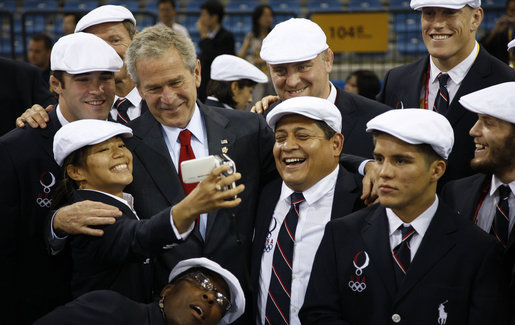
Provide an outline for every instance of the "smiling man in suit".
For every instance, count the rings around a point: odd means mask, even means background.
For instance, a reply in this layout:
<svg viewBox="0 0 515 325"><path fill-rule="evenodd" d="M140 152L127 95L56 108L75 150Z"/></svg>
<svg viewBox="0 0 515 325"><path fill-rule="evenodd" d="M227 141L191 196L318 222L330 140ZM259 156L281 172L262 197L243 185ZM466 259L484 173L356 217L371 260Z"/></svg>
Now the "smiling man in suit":
<svg viewBox="0 0 515 325"><path fill-rule="evenodd" d="M480 173L448 183L442 190L442 198L462 215L474 221L480 228L496 237L505 248L505 261L512 274L511 288L512 298L512 323L515 324L515 237L513 229L515 222L515 97L515 82L508 82L489 87L467 95L460 98L460 102L465 108L478 115L478 120L470 131L476 145L474 156L470 163L473 169Z"/></svg>
<svg viewBox="0 0 515 325"><path fill-rule="evenodd" d="M458 100L461 96L492 85L515 80L515 73L511 68L491 55L476 42L476 34L483 18L483 11L480 0L412 0L410 5L413 9L421 11L422 38L428 51L428 56L415 62L391 70L385 75L382 91L377 95L377 100L389 106L397 108L408 107L418 107L438 111L446 117L453 127L455 140L454 149L448 160L447 170L440 183L444 184L448 181L473 174L469 164L475 146L468 133L476 120L475 114L465 110ZM443 108L438 104L440 96L447 105ZM439 93L445 94L442 98Z"/></svg>
<svg viewBox="0 0 515 325"><path fill-rule="evenodd" d="M380 203L342 218L329 222L317 253L303 308L300 313L301 322L308 324L388 324L392 323L423 324L507 324L506 273L501 260L502 250L498 242L441 202L436 194L437 182L445 172L446 162L453 145L453 130L447 119L436 112L418 109L391 110L367 122L367 130L374 133L374 157L379 166L378 186Z"/></svg>
<svg viewBox="0 0 515 325"><path fill-rule="evenodd" d="M260 324L300 324L298 313L303 302L316 250L321 240L326 223L333 218L340 217L355 211L363 206L360 198L360 179L339 166L339 158L345 138L340 134L342 117L337 107L328 100L316 97L303 96L290 99L279 104L267 115L267 122L275 131L275 143L273 152L277 169L282 179L275 180L263 189L258 206L252 260L252 283L257 292L253 296L256 321ZM287 228L293 240L284 237ZM284 258L290 266L284 269ZM292 214L292 204L298 213Z"/></svg>

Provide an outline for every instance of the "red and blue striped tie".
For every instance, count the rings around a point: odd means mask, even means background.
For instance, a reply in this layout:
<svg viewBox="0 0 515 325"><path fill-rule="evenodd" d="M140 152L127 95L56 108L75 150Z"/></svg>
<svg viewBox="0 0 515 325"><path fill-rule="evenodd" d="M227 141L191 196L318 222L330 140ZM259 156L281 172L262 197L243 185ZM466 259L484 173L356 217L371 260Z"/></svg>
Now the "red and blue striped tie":
<svg viewBox="0 0 515 325"><path fill-rule="evenodd" d="M290 308L290 299L292 275L293 254L295 238L295 234L299 216L299 205L305 200L302 194L296 192L291 195L291 207L280 229L277 239L273 257L272 270L265 315L265 324L289 324Z"/></svg>

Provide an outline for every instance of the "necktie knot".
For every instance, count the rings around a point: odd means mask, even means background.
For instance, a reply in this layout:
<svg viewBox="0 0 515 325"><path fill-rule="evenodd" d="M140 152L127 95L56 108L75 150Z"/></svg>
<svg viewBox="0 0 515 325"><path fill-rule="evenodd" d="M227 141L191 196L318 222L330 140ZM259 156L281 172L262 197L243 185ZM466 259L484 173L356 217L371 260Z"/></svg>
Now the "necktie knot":
<svg viewBox="0 0 515 325"><path fill-rule="evenodd" d="M187 128L179 133L179 140L182 146L183 145L189 145L191 142L191 136L192 134Z"/></svg>
<svg viewBox="0 0 515 325"><path fill-rule="evenodd" d="M416 233L415 229L410 225L411 226L406 226L402 225L397 229L401 229L402 239L403 242L407 240L408 242L410 241L413 234Z"/></svg>
<svg viewBox="0 0 515 325"><path fill-rule="evenodd" d="M501 185L499 188L499 196L500 200L507 200L511 192L511 190L509 186L505 185Z"/></svg>
<svg viewBox="0 0 515 325"><path fill-rule="evenodd" d="M291 204L297 207L298 207L298 205L304 201L305 201L305 198L304 198L302 193L298 192L295 192L290 195L291 200Z"/></svg>
<svg viewBox="0 0 515 325"><path fill-rule="evenodd" d="M440 87L446 87L449 77L449 75L448 74L440 73L439 74L437 77L437 78L439 82Z"/></svg>
<svg viewBox="0 0 515 325"><path fill-rule="evenodd" d="M126 98L118 98L113 106L117 109L119 118L121 119L117 119L117 121L122 123L123 124L127 124L130 120L130 119L127 113L128 109L132 106L132 103Z"/></svg>

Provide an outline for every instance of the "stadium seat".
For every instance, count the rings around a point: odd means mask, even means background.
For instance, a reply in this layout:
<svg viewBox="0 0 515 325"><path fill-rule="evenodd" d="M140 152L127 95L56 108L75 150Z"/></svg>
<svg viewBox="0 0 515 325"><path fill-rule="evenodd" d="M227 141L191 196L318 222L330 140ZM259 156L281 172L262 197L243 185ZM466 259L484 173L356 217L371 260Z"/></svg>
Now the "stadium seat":
<svg viewBox="0 0 515 325"><path fill-rule="evenodd" d="M414 32L420 32L421 30L420 13L417 11L410 12L398 12L393 14L393 25L395 33Z"/></svg>
<svg viewBox="0 0 515 325"><path fill-rule="evenodd" d="M271 0L268 4L272 9L274 12L274 14L281 13L290 12L294 12L297 16L300 12L300 5L298 1L296 0Z"/></svg>
<svg viewBox="0 0 515 325"><path fill-rule="evenodd" d="M118 5L123 6L130 10L130 11L134 13L134 12L139 11L139 1L135 0L130 1L114 0L109 0L104 3L107 5Z"/></svg>
<svg viewBox="0 0 515 325"><path fill-rule="evenodd" d="M382 10L383 8L382 4L380 0L369 0L365 1L359 0L350 0L348 7L349 12L350 11L373 11Z"/></svg>
<svg viewBox="0 0 515 325"><path fill-rule="evenodd" d="M310 0L308 3L307 7L309 12L325 12L340 11L342 10L342 6L339 0L328 0L322 1L314 0Z"/></svg>
<svg viewBox="0 0 515 325"><path fill-rule="evenodd" d="M404 54L415 55L420 54L427 53L427 50L424 44L421 33L405 33L398 35L397 41L397 49L400 53Z"/></svg>
<svg viewBox="0 0 515 325"><path fill-rule="evenodd" d="M228 3L225 8L227 13L251 13L254 9L259 3L255 1L235 0L233 0Z"/></svg>
<svg viewBox="0 0 515 325"><path fill-rule="evenodd" d="M58 2L55 0L48 0L44 1L34 0L25 0L23 4L22 10L57 10L58 8Z"/></svg>
<svg viewBox="0 0 515 325"><path fill-rule="evenodd" d="M410 6L410 0L390 0L389 7L390 10L401 10L403 9L412 10Z"/></svg>
<svg viewBox="0 0 515 325"><path fill-rule="evenodd" d="M64 3L64 10L67 11L90 11L98 7L98 2L95 0L66 0Z"/></svg>
<svg viewBox="0 0 515 325"><path fill-rule="evenodd" d="M4 10L12 13L15 12L16 8L16 1L14 0L4 0L0 2L0 10Z"/></svg>

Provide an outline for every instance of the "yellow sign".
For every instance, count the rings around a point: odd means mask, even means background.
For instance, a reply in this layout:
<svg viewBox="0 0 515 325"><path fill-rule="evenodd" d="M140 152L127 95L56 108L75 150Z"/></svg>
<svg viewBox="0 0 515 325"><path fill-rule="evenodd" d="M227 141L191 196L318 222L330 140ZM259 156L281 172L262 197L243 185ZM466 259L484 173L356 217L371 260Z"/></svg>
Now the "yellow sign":
<svg viewBox="0 0 515 325"><path fill-rule="evenodd" d="M312 21L316 23L322 28L326 35L328 44L334 52L386 52L388 41L388 13L383 12L379 13L316 13L311 16Z"/></svg>

